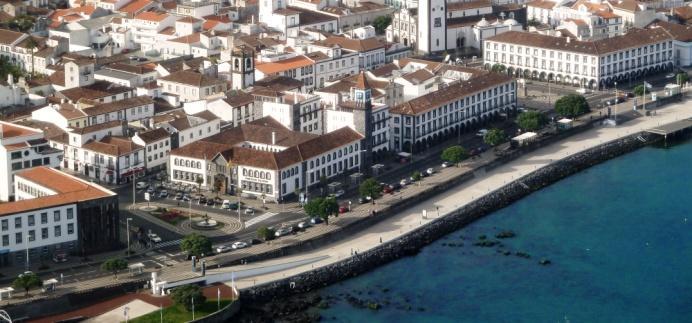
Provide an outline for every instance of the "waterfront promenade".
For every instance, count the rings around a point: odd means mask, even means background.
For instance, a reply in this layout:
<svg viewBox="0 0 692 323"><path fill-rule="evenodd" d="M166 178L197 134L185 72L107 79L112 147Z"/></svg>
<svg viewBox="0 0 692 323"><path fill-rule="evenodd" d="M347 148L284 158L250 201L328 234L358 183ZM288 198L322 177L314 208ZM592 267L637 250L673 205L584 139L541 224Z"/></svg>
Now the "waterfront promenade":
<svg viewBox="0 0 692 323"><path fill-rule="evenodd" d="M363 252L380 244L397 238L435 219L438 215L443 216L496 189L511 181L547 165L552 162L610 141L678 120L692 117L692 100L687 99L682 102L670 105L657 111L656 116L636 118L616 127L599 127L529 153L509 163L496 168L433 198L421 202L413 207L399 210L397 214L373 226L354 235L350 238L325 246L321 249L292 256L222 269L223 272L271 266L288 262L325 257L324 259L307 265L289 268L268 274L238 279L235 284L241 289L281 279L305 272L317 267L329 265L351 256L352 252ZM427 210L427 219L422 218L422 210Z"/></svg>

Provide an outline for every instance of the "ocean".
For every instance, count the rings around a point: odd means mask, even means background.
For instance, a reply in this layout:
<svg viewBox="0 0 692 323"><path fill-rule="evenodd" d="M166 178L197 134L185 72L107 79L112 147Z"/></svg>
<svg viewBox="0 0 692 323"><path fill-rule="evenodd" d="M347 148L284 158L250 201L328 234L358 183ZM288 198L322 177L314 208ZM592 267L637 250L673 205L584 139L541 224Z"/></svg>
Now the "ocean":
<svg viewBox="0 0 692 323"><path fill-rule="evenodd" d="M647 147L596 166L558 182L443 238L424 248L418 255L398 260L371 272L325 288L319 293L329 301L329 308L318 310L324 321L332 322L692 322L692 189L692 143L687 142L669 148ZM514 232L516 237L500 239L495 236L506 229ZM497 241L495 246L487 247L473 245L480 241ZM369 303L381 305L377 311L362 305Z"/></svg>

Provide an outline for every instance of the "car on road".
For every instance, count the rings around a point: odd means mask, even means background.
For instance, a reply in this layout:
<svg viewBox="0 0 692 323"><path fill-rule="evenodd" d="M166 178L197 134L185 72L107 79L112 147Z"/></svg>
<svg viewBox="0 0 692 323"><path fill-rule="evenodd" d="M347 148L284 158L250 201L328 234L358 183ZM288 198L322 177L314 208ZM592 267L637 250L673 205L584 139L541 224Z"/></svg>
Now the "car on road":
<svg viewBox="0 0 692 323"><path fill-rule="evenodd" d="M66 252L56 251L53 255L53 262L57 263L61 263L69 261L68 260L67 254Z"/></svg>
<svg viewBox="0 0 692 323"><path fill-rule="evenodd" d="M138 56L137 61L142 62L148 61L148 58L144 57L139 57Z"/></svg>
<svg viewBox="0 0 692 323"><path fill-rule="evenodd" d="M298 228L301 229L306 229L312 226L312 223L309 221L303 221L299 223L298 224Z"/></svg>
<svg viewBox="0 0 692 323"><path fill-rule="evenodd" d="M365 197L359 197L358 202L359 204L363 204L368 203L369 199Z"/></svg>
<svg viewBox="0 0 692 323"><path fill-rule="evenodd" d="M293 231L293 227L289 226L287 226L279 229L275 232L275 236L278 237L280 237L288 235L292 233Z"/></svg>
<svg viewBox="0 0 692 323"><path fill-rule="evenodd" d="M345 193L345 191L343 190L337 190L333 195L337 198L338 198L342 197Z"/></svg>
<svg viewBox="0 0 692 323"><path fill-rule="evenodd" d="M148 184L145 182L137 182L136 184L136 188L139 189L143 189L148 187Z"/></svg>
<svg viewBox="0 0 692 323"><path fill-rule="evenodd" d="M340 214L347 213L349 210L347 206L340 206L339 208L339 212Z"/></svg>
<svg viewBox="0 0 692 323"><path fill-rule="evenodd" d="M398 183L403 187L407 185L410 184L410 181L407 179L405 178L403 179Z"/></svg>
<svg viewBox="0 0 692 323"><path fill-rule="evenodd" d="M167 198L168 196L168 191L166 190L162 190L159 194L159 198Z"/></svg>
<svg viewBox="0 0 692 323"><path fill-rule="evenodd" d="M395 191L400 190L402 187L403 186L399 183L395 183L388 185L392 190L392 195L394 192Z"/></svg>
<svg viewBox="0 0 692 323"><path fill-rule="evenodd" d="M158 243L162 242L162 240L157 234L153 233L148 233L147 236L151 242Z"/></svg>
<svg viewBox="0 0 692 323"><path fill-rule="evenodd" d="M665 76L665 77L669 79L672 78L676 77L675 76L675 75L674 73L670 73Z"/></svg>
<svg viewBox="0 0 692 323"><path fill-rule="evenodd" d="M232 248L226 245L223 245L216 247L216 252L219 253L224 253L232 250Z"/></svg>
<svg viewBox="0 0 692 323"><path fill-rule="evenodd" d="M175 200L182 200L183 198L183 193L179 192L175 195Z"/></svg>
<svg viewBox="0 0 692 323"><path fill-rule="evenodd" d="M445 161L445 163L444 161L441 165L442 168L446 168L452 165L451 164L451 163Z"/></svg>
<svg viewBox="0 0 692 323"><path fill-rule="evenodd" d="M185 194L184 194L182 198L182 200L188 202L186 201L190 201L192 200L190 196L191 195Z"/></svg>
<svg viewBox="0 0 692 323"><path fill-rule="evenodd" d="M200 206L202 204L206 204L207 200L208 199L204 196L200 196L199 201Z"/></svg>
<svg viewBox="0 0 692 323"><path fill-rule="evenodd" d="M209 206L214 206L215 202L215 200L211 198L209 198L208 200L207 198L206 205Z"/></svg>
<svg viewBox="0 0 692 323"><path fill-rule="evenodd" d="M480 129L476 134L477 137L484 137L488 132L488 130L486 129Z"/></svg>
<svg viewBox="0 0 692 323"><path fill-rule="evenodd" d="M310 223L313 224L319 224L323 222L324 221L320 218L318 217L314 217L310 219Z"/></svg>
<svg viewBox="0 0 692 323"><path fill-rule="evenodd" d="M139 57L134 55L130 56L129 55L129 60L135 60L135 61L139 59Z"/></svg>
<svg viewBox="0 0 692 323"><path fill-rule="evenodd" d="M393 193L394 190L393 189L390 185L384 185L383 188L382 192L386 194L389 194Z"/></svg>
<svg viewBox="0 0 692 323"><path fill-rule="evenodd" d="M146 191L147 193L151 194L155 192L155 188L153 186L149 186Z"/></svg>
<svg viewBox="0 0 692 323"><path fill-rule="evenodd" d="M224 209L230 209L231 202L228 200L223 200L222 205L221 203L221 208Z"/></svg>
<svg viewBox="0 0 692 323"><path fill-rule="evenodd" d="M249 245L245 242L241 241L236 241L238 242L234 242L231 247L234 249L242 249L247 247Z"/></svg>
<svg viewBox="0 0 692 323"><path fill-rule="evenodd" d="M253 209L249 207L247 208L246 208L244 213L247 215L254 215L255 213L254 209Z"/></svg>
<svg viewBox="0 0 692 323"><path fill-rule="evenodd" d="M426 173L429 175L433 175L435 172L436 171L432 168L428 168L425 172Z"/></svg>

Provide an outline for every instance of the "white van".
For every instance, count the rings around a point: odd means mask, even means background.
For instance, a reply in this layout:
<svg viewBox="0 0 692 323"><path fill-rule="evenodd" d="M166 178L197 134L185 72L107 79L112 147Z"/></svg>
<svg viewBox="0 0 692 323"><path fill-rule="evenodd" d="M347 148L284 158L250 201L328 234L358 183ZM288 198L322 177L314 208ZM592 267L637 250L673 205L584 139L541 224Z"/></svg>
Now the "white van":
<svg viewBox="0 0 692 323"><path fill-rule="evenodd" d="M231 204L229 200L223 200L222 205L222 209L230 209L230 206Z"/></svg>

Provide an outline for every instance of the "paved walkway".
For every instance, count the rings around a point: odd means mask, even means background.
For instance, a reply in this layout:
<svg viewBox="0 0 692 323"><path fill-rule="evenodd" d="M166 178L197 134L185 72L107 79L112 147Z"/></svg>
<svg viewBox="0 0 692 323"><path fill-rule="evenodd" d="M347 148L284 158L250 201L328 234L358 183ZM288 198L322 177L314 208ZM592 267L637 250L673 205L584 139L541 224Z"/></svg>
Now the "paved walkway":
<svg viewBox="0 0 692 323"><path fill-rule="evenodd" d="M322 249L294 256L270 260L243 266L237 266L238 270L266 266L283 262L289 262L321 256L331 256L321 261L308 265L269 274L245 278L237 280L239 289L292 276L309 270L315 267L329 265L350 256L352 250L363 252L379 244L381 238L385 243L436 219L438 207L440 216L459 208L483 195L504 185L509 181L527 174L554 161L585 150L603 143L663 124L673 122L680 119L692 117L692 101L688 101L668 106L658 111L656 117L642 117L613 128L600 128L573 136L567 140L542 148L487 173L483 177L474 179L431 199L424 201L414 207L403 210L398 214L355 235L351 239L345 240L326 246ZM427 210L428 220L423 220L421 214L423 210ZM454 168L448 170L454 172Z"/></svg>

